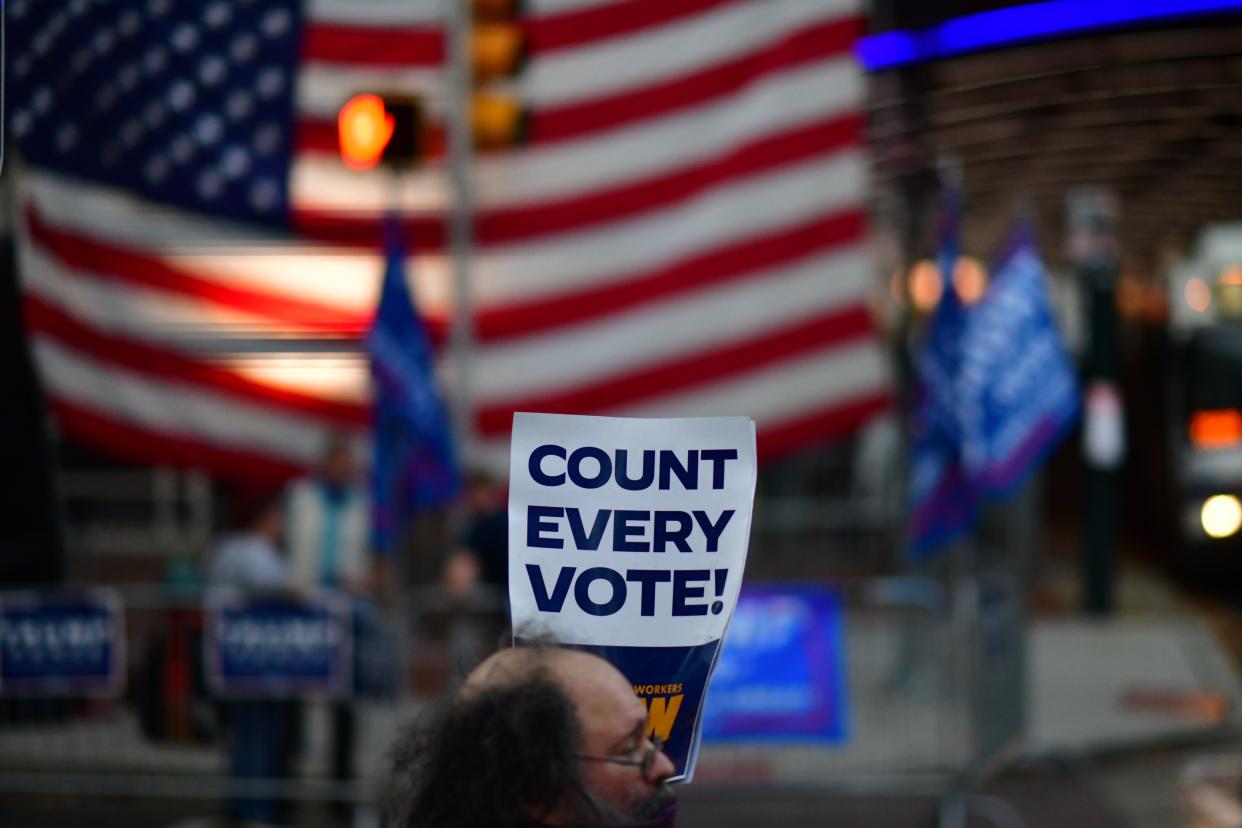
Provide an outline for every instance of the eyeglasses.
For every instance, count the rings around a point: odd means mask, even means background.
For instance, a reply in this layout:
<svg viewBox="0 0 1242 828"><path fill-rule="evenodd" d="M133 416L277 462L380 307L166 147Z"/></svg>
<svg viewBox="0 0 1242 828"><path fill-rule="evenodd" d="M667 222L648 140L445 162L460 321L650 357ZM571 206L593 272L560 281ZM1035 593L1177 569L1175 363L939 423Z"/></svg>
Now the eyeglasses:
<svg viewBox="0 0 1242 828"><path fill-rule="evenodd" d="M664 740L658 736L649 740L649 747L645 750L640 758L636 758L617 756L600 756L579 754L577 758L584 761L599 762L639 768L641 775L646 776L650 775L657 756L663 748Z"/></svg>

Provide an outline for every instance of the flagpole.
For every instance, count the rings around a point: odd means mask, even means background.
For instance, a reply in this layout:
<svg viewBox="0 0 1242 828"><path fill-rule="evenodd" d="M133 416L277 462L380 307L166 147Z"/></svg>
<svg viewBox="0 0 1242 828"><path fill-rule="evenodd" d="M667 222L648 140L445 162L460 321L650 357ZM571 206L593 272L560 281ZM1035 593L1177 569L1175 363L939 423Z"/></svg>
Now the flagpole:
<svg viewBox="0 0 1242 828"><path fill-rule="evenodd" d="M448 29L450 58L448 100L448 168L453 201L449 224L450 248L453 277L453 314L450 335L450 348L453 379L451 404L453 427L457 440L459 457L467 464L472 458L474 438L472 424L472 385L474 338L471 268L471 256L473 245L473 192L471 174L473 159L470 107L471 92L473 85L470 41L472 12L469 0L450 0L447 4L450 16Z"/></svg>

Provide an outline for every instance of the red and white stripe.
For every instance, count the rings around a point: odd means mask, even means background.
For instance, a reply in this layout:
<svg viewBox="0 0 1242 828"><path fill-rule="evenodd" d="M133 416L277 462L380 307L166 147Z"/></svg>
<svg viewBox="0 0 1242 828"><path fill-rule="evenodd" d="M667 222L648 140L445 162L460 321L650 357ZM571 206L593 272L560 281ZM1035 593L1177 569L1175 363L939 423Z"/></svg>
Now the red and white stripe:
<svg viewBox="0 0 1242 828"><path fill-rule="evenodd" d="M887 404L890 377L866 307L872 276L863 210L867 191L859 112L864 85L848 50L858 29L857 0L538 0L527 19L533 59L513 88L532 108L533 141L527 148L479 160L475 173L479 206L474 267L474 460L505 468L509 422L514 409L644 416L747 415L758 421L761 454L776 455L848 430ZM386 194L381 176L348 172L335 156L335 111L351 94L370 89L408 88L428 95L433 113L441 106L443 45L436 1L311 0L298 97L297 151L291 183L296 225L308 240L297 242L143 203L125 195L31 170L24 179L22 264L27 294L27 322L47 390L65 427L130 456L205 465L226 473L251 467L277 478L310 462L324 427L366 428L367 374L359 343L376 299L383 264L375 242ZM438 160L403 183L414 248L410 261L412 283L434 340L442 339L452 312L449 266L442 252L448 187Z"/></svg>

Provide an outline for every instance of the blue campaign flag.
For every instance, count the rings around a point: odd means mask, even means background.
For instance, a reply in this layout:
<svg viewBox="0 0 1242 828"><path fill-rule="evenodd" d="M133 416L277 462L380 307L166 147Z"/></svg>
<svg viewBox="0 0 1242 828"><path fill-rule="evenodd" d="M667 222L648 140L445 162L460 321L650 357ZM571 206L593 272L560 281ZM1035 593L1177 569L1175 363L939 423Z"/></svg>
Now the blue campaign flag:
<svg viewBox="0 0 1242 828"><path fill-rule="evenodd" d="M971 311L963 307L952 285L951 275L958 256L961 209L961 193L951 186L943 193L940 232L940 271L944 277L944 288L916 362L918 398L912 426L911 471L911 515L908 552L912 558L923 558L936 552L969 530L977 512L977 495L964 472L961 459L962 430L962 404L959 386L963 340L970 323Z"/></svg>
<svg viewBox="0 0 1242 828"><path fill-rule="evenodd" d="M1058 331L1045 288L1045 271L1029 228L1021 227L1013 234L997 264L989 291L975 308L963 340L959 390L962 407L962 460L965 473L981 496L993 501L1007 496L1036 467L1076 421L1080 403L1076 373Z"/></svg>
<svg viewBox="0 0 1242 828"><path fill-rule="evenodd" d="M388 227L386 270L379 305L367 341L375 387L372 407L373 441L372 487L374 548L381 554L393 552L408 519L418 511L449 501L458 493L461 477L453 446L451 430L433 370L429 341L404 277L405 245L395 220Z"/></svg>

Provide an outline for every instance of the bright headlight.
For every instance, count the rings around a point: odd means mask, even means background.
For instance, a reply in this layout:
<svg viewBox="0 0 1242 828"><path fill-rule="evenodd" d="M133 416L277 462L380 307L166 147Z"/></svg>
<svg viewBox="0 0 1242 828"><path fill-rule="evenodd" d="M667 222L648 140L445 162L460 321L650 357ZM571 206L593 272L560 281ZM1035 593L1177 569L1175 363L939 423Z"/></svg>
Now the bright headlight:
<svg viewBox="0 0 1242 828"><path fill-rule="evenodd" d="M1242 504L1236 496L1222 494L1209 497L1203 504L1200 517L1203 528L1206 534L1214 538L1224 538L1235 534L1242 526Z"/></svg>

